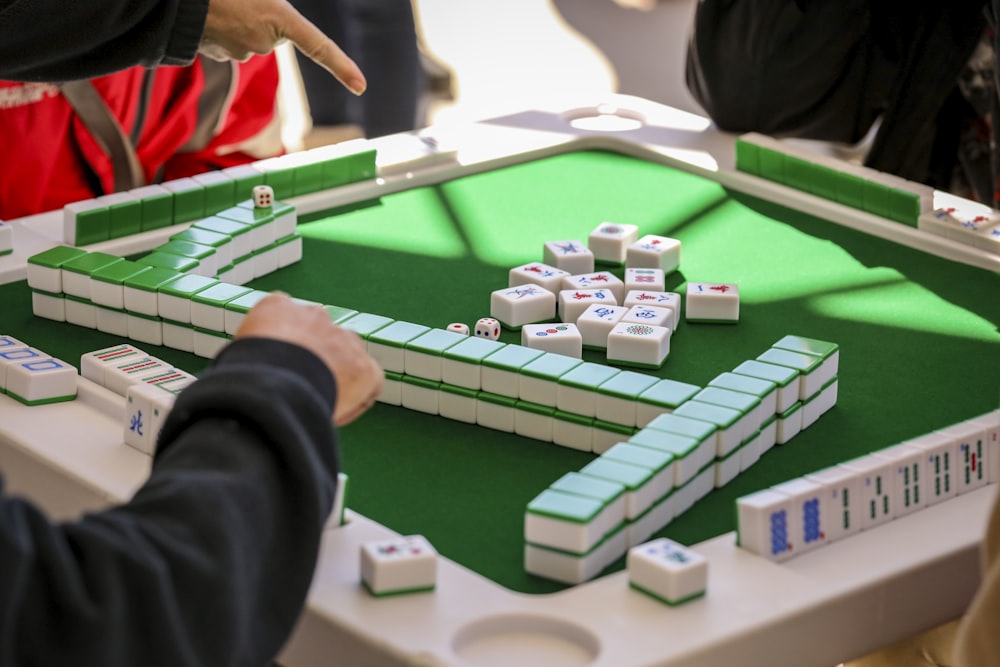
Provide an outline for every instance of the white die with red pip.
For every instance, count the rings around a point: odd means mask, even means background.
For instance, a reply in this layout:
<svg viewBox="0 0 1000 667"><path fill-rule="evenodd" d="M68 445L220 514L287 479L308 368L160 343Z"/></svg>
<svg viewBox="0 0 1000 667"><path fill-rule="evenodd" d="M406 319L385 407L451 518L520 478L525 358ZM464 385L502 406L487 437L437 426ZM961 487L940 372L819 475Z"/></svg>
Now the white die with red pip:
<svg viewBox="0 0 1000 667"><path fill-rule="evenodd" d="M274 199L274 192L272 187L267 185L258 185L253 188L252 192L255 208L269 208L273 205Z"/></svg>
<svg viewBox="0 0 1000 667"><path fill-rule="evenodd" d="M473 336L493 340L498 340L500 336L501 328L500 322L494 318L480 318L476 323L473 332Z"/></svg>

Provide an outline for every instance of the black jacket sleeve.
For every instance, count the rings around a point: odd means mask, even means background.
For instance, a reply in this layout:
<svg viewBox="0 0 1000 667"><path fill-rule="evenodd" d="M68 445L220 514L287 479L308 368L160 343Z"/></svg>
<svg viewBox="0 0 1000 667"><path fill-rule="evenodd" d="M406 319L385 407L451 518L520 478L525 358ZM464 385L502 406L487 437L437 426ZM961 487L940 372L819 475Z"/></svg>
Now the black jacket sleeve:
<svg viewBox="0 0 1000 667"><path fill-rule="evenodd" d="M193 61L200 41L208 9L208 0L81 0L75 1L47 0L0 0L0 79L23 81L61 81L96 77L133 66L186 65Z"/></svg>
<svg viewBox="0 0 1000 667"><path fill-rule="evenodd" d="M181 394L162 432L150 478L128 504L55 526L26 501L0 495L0 665L74 664L107 667L163 666L261 666L272 660L289 635L302 609L315 567L322 529L333 502L337 468L335 434L330 419L337 392L332 375L316 356L299 347L271 340L249 339L234 342L222 352L212 370Z"/></svg>

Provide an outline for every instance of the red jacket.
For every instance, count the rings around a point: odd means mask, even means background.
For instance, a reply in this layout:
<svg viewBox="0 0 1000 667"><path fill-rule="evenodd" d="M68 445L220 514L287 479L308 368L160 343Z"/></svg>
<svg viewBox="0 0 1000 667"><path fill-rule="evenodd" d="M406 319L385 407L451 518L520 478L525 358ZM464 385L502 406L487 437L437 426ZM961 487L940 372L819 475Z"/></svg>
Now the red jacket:
<svg viewBox="0 0 1000 667"><path fill-rule="evenodd" d="M278 73L274 55L255 57L244 63L220 63L198 59L188 67L133 68L91 80L132 142L149 184L243 163L280 153L280 141L262 150L247 143L275 129ZM68 203L114 191L111 160L54 84L0 82L0 185L0 219L8 220L61 207ZM208 80L222 82L206 86ZM199 115L204 122L199 130Z"/></svg>

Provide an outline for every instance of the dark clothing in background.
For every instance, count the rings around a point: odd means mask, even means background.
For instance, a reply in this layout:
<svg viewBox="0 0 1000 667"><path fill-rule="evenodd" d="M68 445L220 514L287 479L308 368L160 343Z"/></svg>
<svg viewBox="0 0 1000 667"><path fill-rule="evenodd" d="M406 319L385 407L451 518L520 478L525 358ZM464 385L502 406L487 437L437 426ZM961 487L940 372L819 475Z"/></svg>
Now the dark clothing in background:
<svg viewBox="0 0 1000 667"><path fill-rule="evenodd" d="M188 65L194 60L201 37L208 9L208 0L103 0L99 2L43 0L0 0L0 79L16 81L62 81L96 77L139 64L148 67L163 65Z"/></svg>
<svg viewBox="0 0 1000 667"><path fill-rule="evenodd" d="M779 137L796 137L848 143L860 142L876 121L880 122L865 165L944 190L969 189L965 193L995 205L996 145L992 120L998 103L992 67L974 93L958 83L975 78L969 63L977 47L994 48L995 33L991 28L997 1L967 0L901 2L897 0L700 0L688 52L686 76L690 90L720 128L732 132L756 131Z"/></svg>

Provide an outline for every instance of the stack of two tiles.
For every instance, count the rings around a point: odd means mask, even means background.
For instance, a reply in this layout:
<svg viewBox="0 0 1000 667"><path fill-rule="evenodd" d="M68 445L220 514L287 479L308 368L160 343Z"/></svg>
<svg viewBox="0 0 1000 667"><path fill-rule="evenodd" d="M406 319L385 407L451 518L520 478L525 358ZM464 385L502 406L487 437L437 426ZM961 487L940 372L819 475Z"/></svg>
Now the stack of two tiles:
<svg viewBox="0 0 1000 667"><path fill-rule="evenodd" d="M206 252L205 248L215 251L214 259L210 254L206 266L199 267L195 272L210 277L216 277L230 284L241 285L299 261L302 257L302 238L296 233L297 217L294 207L276 200L270 207L257 207L249 200L192 224L190 228L171 237L170 242L153 250L153 254L191 257L204 261L191 253Z"/></svg>
<svg viewBox="0 0 1000 667"><path fill-rule="evenodd" d="M806 429L836 404L838 390L839 358L839 348L836 344L800 336L790 335L782 338L769 349L757 357L757 361L792 369L798 371L797 382L793 381L790 386L798 386L798 398L794 404L778 416L778 443L786 442L800 431Z"/></svg>
<svg viewBox="0 0 1000 667"><path fill-rule="evenodd" d="M525 571L565 583L574 584L589 580L618 558L627 549L627 538L625 526L626 508L626 488L623 484L578 473L568 473L554 483L528 504L524 522L525 552Z"/></svg>
<svg viewBox="0 0 1000 667"><path fill-rule="evenodd" d="M748 550L776 561L784 560L863 530L868 530L960 494L969 492L997 480L997 460L1000 455L1000 414L998 410L924 435L738 499L737 506L739 544Z"/></svg>
<svg viewBox="0 0 1000 667"><path fill-rule="evenodd" d="M10 336L0 335L0 392L5 394L26 405L32 406L74 400L77 394L78 371L72 365L50 356Z"/></svg>
<svg viewBox="0 0 1000 667"><path fill-rule="evenodd" d="M131 345L123 344L85 354L81 358L81 374L86 378L125 398L126 406L123 429L125 443L142 452L150 455L154 453L159 432L179 393L196 379L193 375L177 369Z"/></svg>
<svg viewBox="0 0 1000 667"><path fill-rule="evenodd" d="M672 519L674 512L673 498L674 468L673 456L667 452L619 443L576 473L567 473L528 504L525 516L525 567L528 572L567 583L579 583L593 577L624 554L628 548L640 543Z"/></svg>

